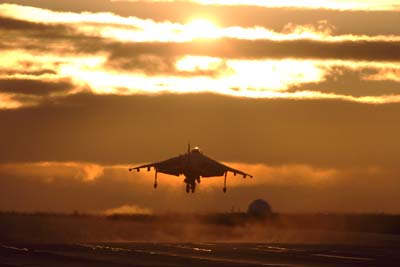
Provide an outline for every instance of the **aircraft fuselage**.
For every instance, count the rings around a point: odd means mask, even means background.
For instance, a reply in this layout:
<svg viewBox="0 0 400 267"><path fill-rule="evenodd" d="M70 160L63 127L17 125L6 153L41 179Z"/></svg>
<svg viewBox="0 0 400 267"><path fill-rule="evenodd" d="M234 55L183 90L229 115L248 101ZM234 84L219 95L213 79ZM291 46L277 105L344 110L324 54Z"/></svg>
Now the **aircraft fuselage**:
<svg viewBox="0 0 400 267"><path fill-rule="evenodd" d="M157 188L157 174L160 173L177 176L184 175L184 182L186 185L186 192L189 193L190 191L194 193L196 187L196 183L200 183L201 177L206 178L220 176L224 176L224 183L223 192L226 192L226 178L228 172L232 172L234 175L239 174L246 178L247 176L252 177L251 175L225 165L210 158L201 153L199 148L196 147L191 150L189 144L188 151L186 154L153 163L147 164L132 168L129 168L129 171L135 170L140 172L140 169L145 168L149 171L153 168L155 169L155 173L154 188Z"/></svg>

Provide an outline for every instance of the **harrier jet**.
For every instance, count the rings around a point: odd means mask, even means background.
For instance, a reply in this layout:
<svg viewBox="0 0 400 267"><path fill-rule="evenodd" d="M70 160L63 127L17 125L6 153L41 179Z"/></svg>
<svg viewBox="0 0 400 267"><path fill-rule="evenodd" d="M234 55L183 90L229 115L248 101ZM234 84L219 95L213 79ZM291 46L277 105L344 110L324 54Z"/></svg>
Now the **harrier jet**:
<svg viewBox="0 0 400 267"><path fill-rule="evenodd" d="M205 178L217 176L224 176L224 183L223 192L226 193L226 178L228 172L232 172L234 175L239 174L244 178L248 177L252 178L252 175L243 172L220 163L204 155L197 146L191 150L188 144L188 150L186 154L175 157L162 161L148 164L136 167L130 168L129 171L135 170L139 172L143 167L149 171L153 168L155 169L155 175L154 188L157 188L157 173L162 173L177 176L184 175L185 177L184 181L186 184L186 192L195 192L196 182L199 183L201 178Z"/></svg>

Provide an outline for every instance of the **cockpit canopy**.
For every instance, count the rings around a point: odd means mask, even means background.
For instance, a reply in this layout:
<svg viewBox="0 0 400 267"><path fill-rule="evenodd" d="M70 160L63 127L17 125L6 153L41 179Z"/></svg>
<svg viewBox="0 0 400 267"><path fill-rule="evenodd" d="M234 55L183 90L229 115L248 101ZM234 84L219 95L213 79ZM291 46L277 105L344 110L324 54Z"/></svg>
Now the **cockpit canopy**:
<svg viewBox="0 0 400 267"><path fill-rule="evenodd" d="M200 154L201 152L199 147L194 147L191 151L191 153L195 153Z"/></svg>

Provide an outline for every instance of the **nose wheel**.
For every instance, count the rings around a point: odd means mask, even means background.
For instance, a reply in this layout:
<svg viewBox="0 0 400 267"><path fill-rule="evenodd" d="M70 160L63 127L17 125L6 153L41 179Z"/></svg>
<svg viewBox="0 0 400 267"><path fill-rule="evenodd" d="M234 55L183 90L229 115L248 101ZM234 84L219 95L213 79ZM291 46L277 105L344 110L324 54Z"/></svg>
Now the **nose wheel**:
<svg viewBox="0 0 400 267"><path fill-rule="evenodd" d="M196 184L194 181L191 185L191 190L193 194L195 192Z"/></svg>
<svg viewBox="0 0 400 267"><path fill-rule="evenodd" d="M187 183L186 186L186 193L190 193L190 192L194 193L195 192L196 184L194 183Z"/></svg>

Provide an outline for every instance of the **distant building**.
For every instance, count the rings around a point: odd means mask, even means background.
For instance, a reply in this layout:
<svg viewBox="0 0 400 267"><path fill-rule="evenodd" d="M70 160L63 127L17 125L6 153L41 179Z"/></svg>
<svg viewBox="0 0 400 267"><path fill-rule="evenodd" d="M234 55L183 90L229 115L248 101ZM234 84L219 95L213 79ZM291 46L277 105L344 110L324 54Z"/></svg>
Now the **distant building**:
<svg viewBox="0 0 400 267"><path fill-rule="evenodd" d="M247 213L252 217L263 219L266 218L271 217L272 213L272 210L270 205L263 199L256 199L249 204L248 208Z"/></svg>

